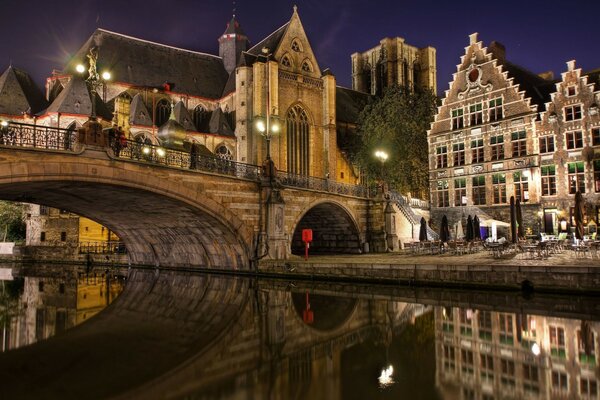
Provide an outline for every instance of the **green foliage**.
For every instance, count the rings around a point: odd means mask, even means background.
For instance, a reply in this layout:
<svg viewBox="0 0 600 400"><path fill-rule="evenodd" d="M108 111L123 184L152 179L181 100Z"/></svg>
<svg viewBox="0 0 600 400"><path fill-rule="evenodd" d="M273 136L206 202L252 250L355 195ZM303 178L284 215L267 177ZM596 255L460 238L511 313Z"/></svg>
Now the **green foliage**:
<svg viewBox="0 0 600 400"><path fill-rule="evenodd" d="M25 224L24 220L25 212L25 206L24 204L5 201L0 201L0 241L17 241L25 239Z"/></svg>
<svg viewBox="0 0 600 400"><path fill-rule="evenodd" d="M398 190L405 193L410 191L413 195L423 197L427 196L428 190L428 156L427 133L436 111L438 99L430 90L423 90L412 92L398 86L393 86L386 89L383 97L366 106L359 118L359 125L358 134L353 137L349 147L353 161L357 163L367 175L371 181L381 180L383 174L385 181ZM385 150L389 156L382 169L381 163L373 154L378 150Z"/></svg>

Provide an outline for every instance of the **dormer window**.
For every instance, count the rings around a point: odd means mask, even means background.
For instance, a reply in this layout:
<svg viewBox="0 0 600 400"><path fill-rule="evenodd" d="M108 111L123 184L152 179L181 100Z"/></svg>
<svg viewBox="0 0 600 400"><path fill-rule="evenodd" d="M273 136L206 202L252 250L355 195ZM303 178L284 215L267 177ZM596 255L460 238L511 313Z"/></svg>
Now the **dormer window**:
<svg viewBox="0 0 600 400"><path fill-rule="evenodd" d="M302 70L306 72L312 72L312 66L310 62L311 61L305 60L302 65Z"/></svg>
<svg viewBox="0 0 600 400"><path fill-rule="evenodd" d="M298 41L294 39L292 42L291 47L292 50L300 53L301 49L300 45Z"/></svg>
<svg viewBox="0 0 600 400"><path fill-rule="evenodd" d="M291 63L290 58L286 55L282 58L281 62L282 66L287 67L291 67Z"/></svg>

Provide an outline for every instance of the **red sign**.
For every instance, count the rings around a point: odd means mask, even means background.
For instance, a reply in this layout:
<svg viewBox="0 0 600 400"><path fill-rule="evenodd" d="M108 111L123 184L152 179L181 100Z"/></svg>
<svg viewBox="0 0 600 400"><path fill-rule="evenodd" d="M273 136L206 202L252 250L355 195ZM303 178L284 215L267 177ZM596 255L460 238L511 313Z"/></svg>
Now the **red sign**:
<svg viewBox="0 0 600 400"><path fill-rule="evenodd" d="M306 243L308 243L312 242L313 238L313 233L312 229L303 229L302 232L302 241Z"/></svg>

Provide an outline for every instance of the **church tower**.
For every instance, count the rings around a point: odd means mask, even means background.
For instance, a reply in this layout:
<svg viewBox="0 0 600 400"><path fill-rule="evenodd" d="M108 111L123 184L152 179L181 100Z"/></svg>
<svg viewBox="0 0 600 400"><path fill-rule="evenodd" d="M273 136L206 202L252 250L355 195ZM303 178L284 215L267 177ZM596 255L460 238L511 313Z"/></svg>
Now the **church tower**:
<svg viewBox="0 0 600 400"><path fill-rule="evenodd" d="M219 39L219 55L223 60L226 71L230 74L236 67L240 57L241 52L247 50L249 46L249 42L247 37L241 28L238 21L236 19L234 14L227 26L226 30Z"/></svg>

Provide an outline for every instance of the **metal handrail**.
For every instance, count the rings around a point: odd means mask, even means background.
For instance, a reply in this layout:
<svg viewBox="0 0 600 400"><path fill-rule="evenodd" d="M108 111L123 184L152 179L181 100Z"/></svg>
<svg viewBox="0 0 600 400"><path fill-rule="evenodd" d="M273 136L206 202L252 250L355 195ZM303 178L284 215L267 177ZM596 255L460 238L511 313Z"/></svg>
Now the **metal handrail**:
<svg viewBox="0 0 600 400"><path fill-rule="evenodd" d="M333 180L297 174L281 171L277 171L276 176L278 180L283 186L301 188L353 196L358 197L368 197L369 192L367 187L362 185L355 185L338 182Z"/></svg>
<svg viewBox="0 0 600 400"><path fill-rule="evenodd" d="M125 244L120 241L101 241L97 242L79 242L79 254L126 254L127 250Z"/></svg>
<svg viewBox="0 0 600 400"><path fill-rule="evenodd" d="M75 130L27 124L23 123L8 122L6 126L0 126L0 146L35 148L73 152L75 143L77 139Z"/></svg>
<svg viewBox="0 0 600 400"><path fill-rule="evenodd" d="M177 168L203 171L258 181L263 174L263 166L241 163L221 158L216 156L196 155L183 151L169 149L151 144L147 144L131 140L123 141L111 140L110 146L113 150L115 156L119 158L145 162Z"/></svg>

